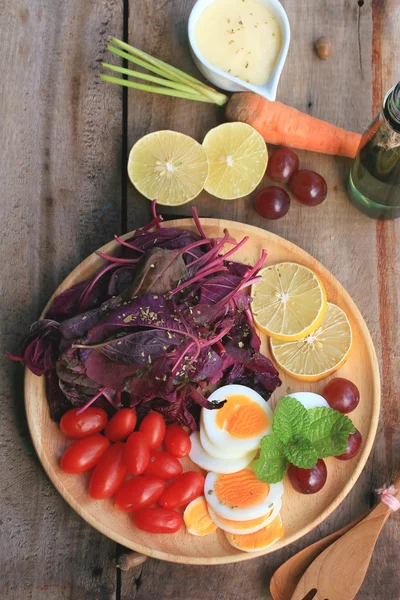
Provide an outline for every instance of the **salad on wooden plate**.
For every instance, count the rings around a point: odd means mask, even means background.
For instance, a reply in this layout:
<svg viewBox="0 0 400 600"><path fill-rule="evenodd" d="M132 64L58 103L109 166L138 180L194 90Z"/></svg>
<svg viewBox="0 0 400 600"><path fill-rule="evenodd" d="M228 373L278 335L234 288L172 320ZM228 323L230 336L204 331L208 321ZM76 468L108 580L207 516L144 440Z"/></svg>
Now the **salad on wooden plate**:
<svg viewBox="0 0 400 600"><path fill-rule="evenodd" d="M213 563L233 561L289 543L320 522L341 500L354 483L368 455L376 429L379 400L379 381L373 348L363 320L347 294L316 261L286 241L256 228L199 219L194 209L193 221L163 225L153 202L153 220L146 226L113 242L85 261L66 281L47 307L45 316L33 325L18 357L27 366L26 403L32 435L41 460L54 483L76 510L107 535L138 551L170 560ZM345 376L318 383L340 367Z"/></svg>

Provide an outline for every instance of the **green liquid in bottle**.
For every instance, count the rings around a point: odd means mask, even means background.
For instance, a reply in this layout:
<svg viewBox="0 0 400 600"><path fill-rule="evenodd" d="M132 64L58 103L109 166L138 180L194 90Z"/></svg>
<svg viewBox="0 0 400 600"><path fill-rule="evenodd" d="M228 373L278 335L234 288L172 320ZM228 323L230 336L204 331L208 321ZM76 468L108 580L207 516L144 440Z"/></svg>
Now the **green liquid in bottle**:
<svg viewBox="0 0 400 600"><path fill-rule="evenodd" d="M351 169L349 180L349 193L351 201L361 212L375 219L394 219L400 217L400 83L390 91L385 98L383 110L374 121L363 137L358 152Z"/></svg>

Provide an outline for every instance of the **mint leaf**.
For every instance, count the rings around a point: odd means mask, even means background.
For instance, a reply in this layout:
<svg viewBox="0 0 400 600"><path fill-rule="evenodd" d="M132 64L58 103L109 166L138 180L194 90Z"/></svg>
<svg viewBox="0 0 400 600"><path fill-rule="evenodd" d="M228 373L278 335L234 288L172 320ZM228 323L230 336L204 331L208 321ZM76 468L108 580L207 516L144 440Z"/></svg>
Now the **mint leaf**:
<svg viewBox="0 0 400 600"><path fill-rule="evenodd" d="M283 452L283 446L279 439L274 434L270 434L262 438L260 445L261 446L259 458L254 462L254 471L257 478L262 481L269 483L276 483L282 480L285 474L287 466L287 461Z"/></svg>
<svg viewBox="0 0 400 600"><path fill-rule="evenodd" d="M283 444L287 444L299 437L308 437L308 432L310 424L310 419L307 411L300 402L289 396L281 398L274 414L272 427L273 431Z"/></svg>
<svg viewBox="0 0 400 600"><path fill-rule="evenodd" d="M303 437L283 447L284 454L288 461L297 467L308 469L314 466L318 459L317 453L312 443L309 439Z"/></svg>
<svg viewBox="0 0 400 600"><path fill-rule="evenodd" d="M345 452L347 447L348 437L350 434L355 432L355 428L350 418L343 414L333 409L325 407L319 407L308 410L310 421L310 428L307 436L311 441L316 451L319 459L331 456L337 456Z"/></svg>

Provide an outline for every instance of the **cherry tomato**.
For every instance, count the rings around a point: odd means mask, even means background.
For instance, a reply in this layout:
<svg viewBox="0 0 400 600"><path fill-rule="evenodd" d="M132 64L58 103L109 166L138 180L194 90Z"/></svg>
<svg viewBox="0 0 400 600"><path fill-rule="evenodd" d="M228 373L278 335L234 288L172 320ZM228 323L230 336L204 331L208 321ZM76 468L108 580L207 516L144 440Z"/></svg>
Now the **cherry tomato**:
<svg viewBox="0 0 400 600"><path fill-rule="evenodd" d="M135 428L137 420L136 414L131 408L122 408L111 418L105 429L105 434L110 441L115 442L125 441L129 434L133 432Z"/></svg>
<svg viewBox="0 0 400 600"><path fill-rule="evenodd" d="M194 471L189 471L181 474L176 480L172 482L159 499L160 506L167 508L177 508L186 506L193 500L203 494L205 478L201 473Z"/></svg>
<svg viewBox="0 0 400 600"><path fill-rule="evenodd" d="M147 507L140 510L133 517L134 524L140 529L152 533L173 533L179 530L182 524L182 517L174 510L162 508L151 508Z"/></svg>
<svg viewBox="0 0 400 600"><path fill-rule="evenodd" d="M155 476L165 480L172 479L178 476L182 473L183 469L181 464L177 458L166 452L160 451L153 451L150 456L150 461L146 470L146 474Z"/></svg>
<svg viewBox="0 0 400 600"><path fill-rule="evenodd" d="M320 458L313 467L309 469L302 469L291 464L289 465L288 472L289 479L293 488L300 493L305 494L314 494L322 489L327 479L327 470L325 462Z"/></svg>
<svg viewBox="0 0 400 600"><path fill-rule="evenodd" d="M297 155L294 151L287 148L280 148L273 153L268 162L267 173L272 180L281 183L287 183L292 176L299 167L299 159Z"/></svg>
<svg viewBox="0 0 400 600"><path fill-rule="evenodd" d="M67 436L74 439L79 439L102 431L105 427L108 421L108 417L106 412L100 408L89 406L82 414L77 414L81 409L79 408L71 409L62 416L60 423L60 430Z"/></svg>
<svg viewBox="0 0 400 600"><path fill-rule="evenodd" d="M69 446L65 451L61 459L60 468L67 473L81 473L89 470L95 466L100 460L105 451L109 448L110 444L109 440L105 437L99 434L94 434L94 435L78 440Z"/></svg>
<svg viewBox="0 0 400 600"><path fill-rule="evenodd" d="M264 188L257 193L255 200L255 208L259 215L267 219L278 219L286 215L290 206L290 198L286 191L277 186L270 186L265 188Z"/></svg>
<svg viewBox="0 0 400 600"><path fill-rule="evenodd" d="M148 444L151 449L155 449L159 447L163 441L166 429L166 425L164 419L159 413L153 412L147 415L143 420L139 428L139 430L147 437Z"/></svg>
<svg viewBox="0 0 400 600"><path fill-rule="evenodd" d="M343 378L334 378L324 387L322 394L332 408L343 413L350 413L357 407L360 397L359 391L355 384L348 380Z"/></svg>
<svg viewBox="0 0 400 600"><path fill-rule="evenodd" d="M126 442L125 447L124 460L129 472L135 475L140 475L147 469L150 459L150 450L146 438L142 432L135 432L131 434Z"/></svg>
<svg viewBox="0 0 400 600"><path fill-rule="evenodd" d="M181 458L185 456L190 452L191 448L191 443L190 438L186 431L179 425L173 424L167 427L164 440L165 447L167 451L171 454L176 457Z"/></svg>
<svg viewBox="0 0 400 600"><path fill-rule="evenodd" d="M348 443L346 451L342 454L335 457L340 460L348 460L354 457L359 452L361 445L362 441L362 437L359 431L357 429L354 433L349 435L348 439Z"/></svg>
<svg viewBox="0 0 400 600"><path fill-rule="evenodd" d="M141 475L125 482L119 489L116 494L114 502L114 507L120 510L128 512L134 512L142 508L149 506L157 501L164 492L166 485L164 480L150 475Z"/></svg>
<svg viewBox="0 0 400 600"><path fill-rule="evenodd" d="M94 470L90 480L89 491L91 497L95 499L103 499L113 496L123 483L127 473L127 468L123 459L125 443L120 442L111 446L104 454Z"/></svg>
<svg viewBox="0 0 400 600"><path fill-rule="evenodd" d="M290 180L289 187L294 196L303 204L310 206L314 206L323 202L327 195L327 185L325 180L322 176L315 172L310 170L297 170Z"/></svg>

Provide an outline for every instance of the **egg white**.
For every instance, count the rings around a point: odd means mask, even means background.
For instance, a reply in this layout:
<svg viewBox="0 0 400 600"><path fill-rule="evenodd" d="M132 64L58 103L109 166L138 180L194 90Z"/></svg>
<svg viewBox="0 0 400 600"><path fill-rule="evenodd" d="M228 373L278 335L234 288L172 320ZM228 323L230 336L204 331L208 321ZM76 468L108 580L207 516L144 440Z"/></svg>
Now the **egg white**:
<svg viewBox="0 0 400 600"><path fill-rule="evenodd" d="M254 533L258 531L266 526L273 521L281 509L282 504L282 500L280 498L274 506L272 510L260 524L247 528L238 529L227 525L219 519L219 515L209 505L208 509L210 517L218 527L224 531L229 533L240 534L247 534Z"/></svg>
<svg viewBox="0 0 400 600"><path fill-rule="evenodd" d="M236 543L229 532L225 532L225 535L229 543L234 547L245 552L259 552L264 550L275 543L282 536L277 536L276 538L271 540L266 544L257 548L252 549L244 547L240 543L240 538L238 539L239 543Z"/></svg>
<svg viewBox="0 0 400 600"><path fill-rule="evenodd" d="M244 508L232 508L220 502L215 493L215 484L218 477L218 473L210 472L206 477L204 489L204 495L208 503L213 510L222 517L227 519L239 521L246 521L260 517L267 514L281 499L284 489L283 482L273 484L269 484L270 489L266 498L258 504Z"/></svg>
<svg viewBox="0 0 400 600"><path fill-rule="evenodd" d="M329 408L329 405L325 399L321 395L311 392L298 392L287 395L297 400L302 404L304 408L309 409L320 407L325 407Z"/></svg>
<svg viewBox="0 0 400 600"><path fill-rule="evenodd" d="M190 437L191 443L191 449L189 453L189 457L195 464L208 471L212 471L216 473L228 474L236 472L241 470L248 466L255 456L257 451L253 451L234 459L224 458L220 458L210 455L203 447L200 440L200 434L197 432L193 432Z"/></svg>
<svg viewBox="0 0 400 600"><path fill-rule="evenodd" d="M211 402L217 402L232 396L239 395L247 397L253 402L260 406L268 418L269 424L262 432L246 438L240 438L233 435L224 429L221 429L217 424L217 420L218 410L211 410L203 408L201 415L201 422L206 434L212 445L223 451L230 449L234 449L243 453L258 449L260 441L264 436L271 432L271 426L273 415L272 410L264 399L256 392L250 388L240 385L227 385L216 390L208 399ZM207 451L206 445L203 445Z"/></svg>
<svg viewBox="0 0 400 600"><path fill-rule="evenodd" d="M214 457L228 460L235 459L239 459L249 453L241 448L235 447L235 441L233 440L230 446L222 448L214 445L207 436L203 422L201 418L200 434L200 438L201 444L205 451L210 455Z"/></svg>

